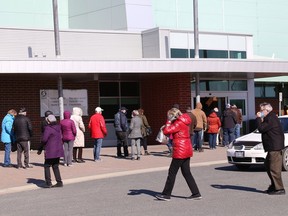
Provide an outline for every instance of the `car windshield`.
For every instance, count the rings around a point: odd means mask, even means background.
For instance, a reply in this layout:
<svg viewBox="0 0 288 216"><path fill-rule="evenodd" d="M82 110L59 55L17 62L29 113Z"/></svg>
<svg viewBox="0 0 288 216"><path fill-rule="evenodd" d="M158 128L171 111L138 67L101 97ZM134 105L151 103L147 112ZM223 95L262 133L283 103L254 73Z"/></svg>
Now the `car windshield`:
<svg viewBox="0 0 288 216"><path fill-rule="evenodd" d="M288 118L279 118L281 125L283 129L284 133L288 133ZM253 132L255 133L259 133L258 129L257 129Z"/></svg>

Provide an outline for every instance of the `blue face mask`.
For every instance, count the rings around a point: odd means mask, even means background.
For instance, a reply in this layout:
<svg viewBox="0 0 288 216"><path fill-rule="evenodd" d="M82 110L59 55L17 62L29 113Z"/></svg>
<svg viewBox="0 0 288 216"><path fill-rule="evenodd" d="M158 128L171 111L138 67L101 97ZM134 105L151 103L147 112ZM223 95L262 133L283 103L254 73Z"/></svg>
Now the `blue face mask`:
<svg viewBox="0 0 288 216"><path fill-rule="evenodd" d="M261 112L261 116L259 117L264 118L264 114L265 113Z"/></svg>

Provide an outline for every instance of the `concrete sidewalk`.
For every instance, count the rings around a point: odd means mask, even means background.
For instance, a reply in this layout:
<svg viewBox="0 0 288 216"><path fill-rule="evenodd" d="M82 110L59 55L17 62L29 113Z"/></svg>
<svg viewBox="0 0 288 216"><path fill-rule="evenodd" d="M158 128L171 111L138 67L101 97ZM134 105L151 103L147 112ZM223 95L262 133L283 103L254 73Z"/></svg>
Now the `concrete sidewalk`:
<svg viewBox="0 0 288 216"><path fill-rule="evenodd" d="M108 147L102 148L101 154L102 162L94 162L93 157L93 148L85 148L83 152L83 157L86 162L84 163L74 163L72 167L66 167L61 164L60 169L64 185L91 180L142 173L167 170L170 164L171 158L167 156L167 149L166 145L153 145L148 147L148 151L152 154L147 156L141 156L141 160L119 159L116 158L116 147ZM10 193L36 189L41 187L44 183L44 171L43 167L44 157L43 153L38 156L36 151L31 151L30 158L30 162L33 166L33 168L27 169L5 168L0 165L0 174L1 178L0 189L0 195ZM226 148L222 147L218 147L216 150L204 149L204 152L194 152L194 155L191 159L191 166L202 166L214 164L227 163L226 156ZM16 164L16 152L12 152L11 155L12 164ZM0 157L1 165L3 165L4 151L0 151ZM54 180L54 176L51 169L52 180Z"/></svg>

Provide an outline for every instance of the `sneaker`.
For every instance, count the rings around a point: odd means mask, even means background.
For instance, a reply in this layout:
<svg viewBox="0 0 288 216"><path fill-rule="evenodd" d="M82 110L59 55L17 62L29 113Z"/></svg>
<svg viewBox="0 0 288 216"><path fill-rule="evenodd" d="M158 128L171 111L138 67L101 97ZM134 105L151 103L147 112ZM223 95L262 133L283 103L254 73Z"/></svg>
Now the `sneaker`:
<svg viewBox="0 0 288 216"><path fill-rule="evenodd" d="M104 161L100 158L101 159L96 159L93 161L97 162L101 162Z"/></svg>
<svg viewBox="0 0 288 216"><path fill-rule="evenodd" d="M269 195L285 195L285 189L279 189L281 190L276 190L268 192Z"/></svg>
<svg viewBox="0 0 288 216"><path fill-rule="evenodd" d="M31 168L33 168L33 166L29 164L30 165L25 166L24 169Z"/></svg>
<svg viewBox="0 0 288 216"><path fill-rule="evenodd" d="M273 185L269 185L268 189L264 192L269 193L271 193L269 192L275 191L275 187Z"/></svg>
<svg viewBox="0 0 288 216"><path fill-rule="evenodd" d="M63 166L67 166L66 162L65 164L64 162Z"/></svg>
<svg viewBox="0 0 288 216"><path fill-rule="evenodd" d="M54 185L52 185L52 188L59 187L63 187L63 183L61 182L59 182Z"/></svg>
<svg viewBox="0 0 288 216"><path fill-rule="evenodd" d="M42 188L52 188L52 184L46 184L42 186L44 187Z"/></svg>
<svg viewBox="0 0 288 216"><path fill-rule="evenodd" d="M202 199L201 194L199 193L197 194L193 194L190 196L185 199L187 200L198 200Z"/></svg>
<svg viewBox="0 0 288 216"><path fill-rule="evenodd" d="M137 160L140 160L140 157L137 157Z"/></svg>
<svg viewBox="0 0 288 216"><path fill-rule="evenodd" d="M170 201L170 196L167 195L157 194L154 196L159 200L166 201Z"/></svg>

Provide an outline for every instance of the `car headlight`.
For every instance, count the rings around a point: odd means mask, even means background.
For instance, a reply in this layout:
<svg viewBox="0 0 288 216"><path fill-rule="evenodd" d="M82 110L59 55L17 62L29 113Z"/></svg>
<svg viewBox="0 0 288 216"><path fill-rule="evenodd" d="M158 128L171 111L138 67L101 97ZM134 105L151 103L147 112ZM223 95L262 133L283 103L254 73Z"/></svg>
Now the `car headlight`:
<svg viewBox="0 0 288 216"><path fill-rule="evenodd" d="M263 144L261 143L259 144L255 146L254 145L254 150L264 150Z"/></svg>

